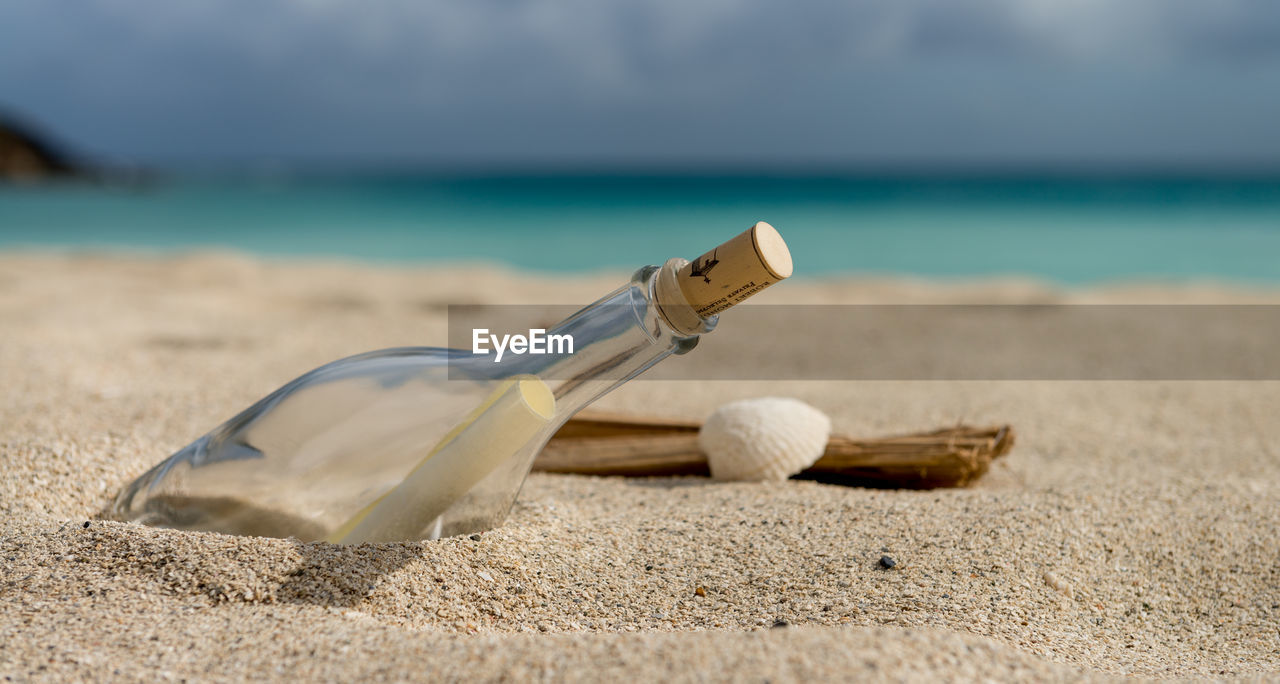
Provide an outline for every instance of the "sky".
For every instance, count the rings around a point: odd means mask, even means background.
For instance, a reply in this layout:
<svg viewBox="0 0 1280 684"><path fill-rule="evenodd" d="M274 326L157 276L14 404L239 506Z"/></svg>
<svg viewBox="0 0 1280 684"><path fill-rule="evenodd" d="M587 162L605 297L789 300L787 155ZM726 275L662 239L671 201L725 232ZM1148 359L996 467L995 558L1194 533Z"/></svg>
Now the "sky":
<svg viewBox="0 0 1280 684"><path fill-rule="evenodd" d="M21 116L79 151L101 160L163 166L258 164L664 166L1053 166L1280 167L1280 3L1273 0L799 0L764 2L737 0L295 0L287 3L258 0L5 0L0 3L0 109Z"/></svg>

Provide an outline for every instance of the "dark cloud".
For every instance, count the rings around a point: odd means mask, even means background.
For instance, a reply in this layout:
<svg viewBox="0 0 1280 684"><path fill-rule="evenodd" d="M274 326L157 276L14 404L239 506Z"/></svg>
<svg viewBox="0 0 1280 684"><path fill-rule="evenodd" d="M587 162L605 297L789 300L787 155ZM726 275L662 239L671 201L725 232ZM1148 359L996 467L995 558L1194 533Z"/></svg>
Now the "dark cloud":
<svg viewBox="0 0 1280 684"><path fill-rule="evenodd" d="M1280 161L1280 143L1271 121L1280 120L1280 4L1269 0L878 0L874 2L740 2L728 0L602 3L597 0L428 2L410 1L262 3L232 0L165 3L134 0L84 0L78 3L16 3L0 7L0 98L92 150L142 161L258 158L501 162L538 161L587 162L773 160L835 162L949 160L962 162L1184 160L1220 163Z"/></svg>

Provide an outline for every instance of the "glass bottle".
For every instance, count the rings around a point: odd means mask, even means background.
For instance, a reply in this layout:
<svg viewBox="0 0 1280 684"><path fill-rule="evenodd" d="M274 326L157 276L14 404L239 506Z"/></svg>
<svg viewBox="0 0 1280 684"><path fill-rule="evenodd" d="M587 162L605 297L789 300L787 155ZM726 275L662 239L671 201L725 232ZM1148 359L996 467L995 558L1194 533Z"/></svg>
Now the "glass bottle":
<svg viewBox="0 0 1280 684"><path fill-rule="evenodd" d="M559 427L582 408L667 357L692 351L701 335L714 330L720 312L791 274L791 259L784 242L772 227L762 222L692 262L676 259L637 270L630 282L547 330L546 336L568 336L573 346L553 346L544 354L476 354L469 350L422 347L386 349L337 360L293 380L151 469L120 492L110 510L111 517L163 527L349 543L427 539L486 530L503 523L540 449Z"/></svg>

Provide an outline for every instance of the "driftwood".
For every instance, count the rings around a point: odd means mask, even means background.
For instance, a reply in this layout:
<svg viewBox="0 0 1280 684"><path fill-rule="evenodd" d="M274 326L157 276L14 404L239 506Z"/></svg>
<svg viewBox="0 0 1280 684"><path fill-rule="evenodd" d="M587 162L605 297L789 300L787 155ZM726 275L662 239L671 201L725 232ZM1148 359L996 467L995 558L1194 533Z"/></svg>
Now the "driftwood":
<svg viewBox="0 0 1280 684"><path fill-rule="evenodd" d="M799 477L855 485L922 489L965 486L986 472L992 460L1006 454L1014 443L1014 431L1010 426L978 427L959 425L930 432L873 439L858 439L836 435L830 438L824 455ZM698 422L593 412L580 414L566 423L549 442L532 467L537 471L595 475L634 476L709 475L707 463L697 444Z"/></svg>

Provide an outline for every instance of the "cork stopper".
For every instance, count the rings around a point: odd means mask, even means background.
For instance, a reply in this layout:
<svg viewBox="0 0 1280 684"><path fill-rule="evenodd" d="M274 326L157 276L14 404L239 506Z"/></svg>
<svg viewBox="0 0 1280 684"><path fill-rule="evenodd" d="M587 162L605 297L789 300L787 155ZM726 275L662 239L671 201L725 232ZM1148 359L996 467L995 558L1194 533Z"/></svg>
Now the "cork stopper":
<svg viewBox="0 0 1280 684"><path fill-rule="evenodd" d="M786 244L776 229L766 222L757 222L754 226L680 268L678 272L677 282L683 295L699 316L708 317L738 304L792 274L792 260Z"/></svg>

